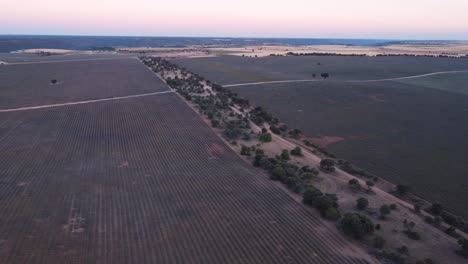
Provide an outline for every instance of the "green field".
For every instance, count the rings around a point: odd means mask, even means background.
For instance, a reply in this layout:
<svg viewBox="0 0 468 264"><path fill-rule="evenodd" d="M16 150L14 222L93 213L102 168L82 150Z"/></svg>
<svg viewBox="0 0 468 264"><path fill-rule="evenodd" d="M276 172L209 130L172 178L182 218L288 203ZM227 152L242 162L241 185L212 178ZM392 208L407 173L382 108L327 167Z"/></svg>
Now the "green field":
<svg viewBox="0 0 468 264"><path fill-rule="evenodd" d="M435 75L422 78L393 81L371 82L345 82L337 79L372 79L398 77L438 71L468 68L468 60L461 59L397 57L380 58L356 57L300 57L262 58L240 67L240 60L252 60L246 58L234 59L230 57L195 59L193 63L185 60L181 64L209 78L224 83L239 83L264 80L298 79L305 71L300 68L309 67L317 59L329 63L334 60L338 64L334 70L330 69L331 76L335 76L335 81L331 80L303 83L290 83L243 86L232 88L242 97L250 99L253 104L266 107L276 116L291 127L300 128L308 138L334 137L337 141L325 147L339 157L350 161L372 173L396 183L408 184L415 193L429 200L443 203L451 211L468 218L468 182L466 165L468 161L468 118L468 96L464 94L467 90L468 73ZM240 70L231 75L224 71L219 70L210 71L214 61L226 64L223 69L234 68ZM271 70L273 64L276 71L266 77L260 76ZM285 60L283 69L275 60ZM356 60L355 67L348 61ZM249 74L255 75L258 79L251 78ZM201 65L200 70L195 69Z"/></svg>

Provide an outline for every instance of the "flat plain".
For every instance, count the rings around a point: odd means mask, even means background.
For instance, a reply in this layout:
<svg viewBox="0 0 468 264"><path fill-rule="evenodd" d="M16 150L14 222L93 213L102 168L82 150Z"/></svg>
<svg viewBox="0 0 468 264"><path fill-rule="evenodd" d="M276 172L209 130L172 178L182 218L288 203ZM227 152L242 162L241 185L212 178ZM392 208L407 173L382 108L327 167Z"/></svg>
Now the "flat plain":
<svg viewBox="0 0 468 264"><path fill-rule="evenodd" d="M0 212L0 263L311 263L365 263L356 247L339 233L335 226L325 224L314 211L299 203L280 187L239 157L174 93L127 99L41 109L0 113ZM165 89L162 82L146 75L153 74L141 65L129 67L128 62L112 60L108 62L77 62L50 64L36 64L27 71L14 65L5 66L4 71L21 70L20 74L37 73L22 77L28 86L14 86L27 97L27 101L21 96L0 102L2 106L36 105L57 100L82 100L82 95L94 99L104 95L112 97L122 93L138 93ZM45 73L59 71L68 88L54 97L50 94L34 93L34 83L48 82L42 86L48 87L49 76L42 77ZM113 67L122 68L142 78L136 83L123 80L119 73L105 70ZM9 74L0 76L1 81L11 78ZM81 76L74 76L77 71L89 72ZM101 78L93 77L94 70L99 72ZM118 87L106 90L111 84Z"/></svg>
<svg viewBox="0 0 468 264"><path fill-rule="evenodd" d="M136 59L117 59L112 60L75 61L65 62L41 63L0 66L0 104L2 109L11 108L27 107L41 105L64 103L87 100L165 91L169 90L157 77ZM52 79L58 80L56 84L51 83Z"/></svg>
<svg viewBox="0 0 468 264"><path fill-rule="evenodd" d="M226 56L218 58L203 58L174 61L221 84L228 84L259 81L303 79L310 72L320 73L323 69L331 75L330 81L317 79L317 82L267 84L235 87L231 89L257 105L264 106L289 126L300 128L309 139L325 147L339 157L350 161L374 174L397 184L407 184L418 195L433 202L441 202L451 211L468 218L468 187L466 162L468 154L466 136L468 132L468 97L465 92L468 73L455 73L436 75L419 78L394 81L360 82L348 82L348 80L368 80L401 77L440 71L468 69L468 59L408 57L289 57L246 58ZM323 66L316 65L319 60Z"/></svg>
<svg viewBox="0 0 468 264"><path fill-rule="evenodd" d="M468 70L468 58L441 58L419 57L402 57L398 56L384 57L333 56L296 56L255 58L234 56L219 56L221 57L178 59L173 61L179 65L186 68L222 85L242 83L285 80L312 79L314 73L319 81L321 73L330 73L330 80L367 80L387 78L395 78L441 71L462 70Z"/></svg>

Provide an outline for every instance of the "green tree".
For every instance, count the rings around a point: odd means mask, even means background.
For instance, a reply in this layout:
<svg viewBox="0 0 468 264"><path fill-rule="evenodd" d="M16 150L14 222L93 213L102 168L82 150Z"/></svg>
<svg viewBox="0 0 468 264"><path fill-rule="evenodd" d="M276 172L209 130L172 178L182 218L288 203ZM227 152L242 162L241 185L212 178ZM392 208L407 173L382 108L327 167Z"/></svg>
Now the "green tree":
<svg viewBox="0 0 468 264"><path fill-rule="evenodd" d="M262 142L271 142L272 140L272 136L271 134L267 132L268 133L264 133L260 134L259 139Z"/></svg>
<svg viewBox="0 0 468 264"><path fill-rule="evenodd" d="M311 206L315 206L319 197L323 196L323 193L318 189L312 186L311 186L307 188L303 195L303 203Z"/></svg>
<svg viewBox="0 0 468 264"><path fill-rule="evenodd" d="M294 149L290 151L291 155L296 156L302 156L302 151L300 147L298 147L294 148Z"/></svg>
<svg viewBox="0 0 468 264"><path fill-rule="evenodd" d="M443 206L439 203L433 203L430 209L430 212L435 215L441 215L441 214L443 211Z"/></svg>
<svg viewBox="0 0 468 264"><path fill-rule="evenodd" d="M335 161L331 159L322 159L320 162L320 166L322 169L330 171L334 171L335 169Z"/></svg>
<svg viewBox="0 0 468 264"><path fill-rule="evenodd" d="M282 150L281 156L280 154L281 159L286 160L290 160L290 156L288 150Z"/></svg>
<svg viewBox="0 0 468 264"><path fill-rule="evenodd" d="M327 209L324 214L324 217L329 220L336 220L340 218L340 213L338 209L334 207L331 207Z"/></svg>
<svg viewBox="0 0 468 264"><path fill-rule="evenodd" d="M371 220L367 217L358 213L346 213L342 219L341 224L342 229L346 234L351 236L357 239L360 239L367 235L374 233L374 226Z"/></svg>
<svg viewBox="0 0 468 264"><path fill-rule="evenodd" d="M463 238L458 240L458 244L459 244L461 248L459 252L460 254L464 256L468 256L468 239Z"/></svg>
<svg viewBox="0 0 468 264"><path fill-rule="evenodd" d="M364 198L365 197L361 197L356 200L357 203L356 206L358 210L365 210L368 206L369 204L368 199Z"/></svg>
<svg viewBox="0 0 468 264"><path fill-rule="evenodd" d="M280 166L275 166L271 172L272 177L270 177L274 180L276 180L283 181L285 179L286 175L286 173L284 169Z"/></svg>

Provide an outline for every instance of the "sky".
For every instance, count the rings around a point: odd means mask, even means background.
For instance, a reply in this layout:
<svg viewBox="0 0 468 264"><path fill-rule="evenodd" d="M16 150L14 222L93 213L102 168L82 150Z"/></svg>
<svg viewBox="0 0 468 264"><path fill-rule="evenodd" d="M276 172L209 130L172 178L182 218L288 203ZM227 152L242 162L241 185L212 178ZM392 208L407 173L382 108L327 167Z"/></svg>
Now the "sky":
<svg viewBox="0 0 468 264"><path fill-rule="evenodd" d="M216 0L134 0L130 1L120 0L0 0L0 34L74 35L147 36L194 36L217 37L283 37L306 38L346 38L393 39L468 40L468 0L305 0L238 0L234 1Z"/></svg>

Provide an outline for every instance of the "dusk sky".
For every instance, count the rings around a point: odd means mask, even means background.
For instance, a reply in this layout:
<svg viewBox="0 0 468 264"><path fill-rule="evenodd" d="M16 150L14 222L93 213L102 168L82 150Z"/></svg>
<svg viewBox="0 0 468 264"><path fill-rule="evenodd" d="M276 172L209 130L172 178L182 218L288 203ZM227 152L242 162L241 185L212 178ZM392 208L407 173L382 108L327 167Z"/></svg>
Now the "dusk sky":
<svg viewBox="0 0 468 264"><path fill-rule="evenodd" d="M210 0L176 0L172 1L140 0L127 1L120 0L1 0L0 27L0 34L94 35L184 36L243 37L353 38L418 39L461 39L468 40L468 0L346 0L328 0L324 1L302 0L273 1L269 0L240 0L232 1Z"/></svg>

